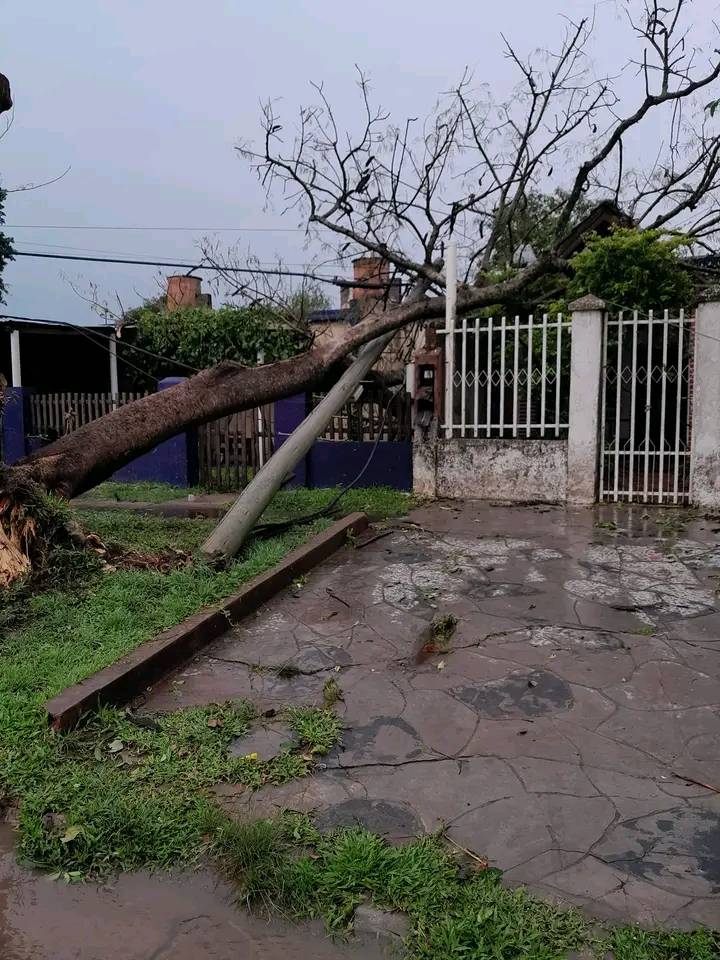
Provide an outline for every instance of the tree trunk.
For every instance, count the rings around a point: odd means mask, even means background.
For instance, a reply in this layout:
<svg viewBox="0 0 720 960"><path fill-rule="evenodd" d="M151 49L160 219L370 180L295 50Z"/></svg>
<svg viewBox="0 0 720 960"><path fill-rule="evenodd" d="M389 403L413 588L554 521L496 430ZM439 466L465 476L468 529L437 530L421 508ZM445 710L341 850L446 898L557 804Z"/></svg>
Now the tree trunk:
<svg viewBox="0 0 720 960"><path fill-rule="evenodd" d="M320 379L328 366L325 351L312 350L290 360L254 368L224 362L170 388L127 404L65 436L19 461L10 470L20 472L49 491L70 498L88 490L143 453L189 427L296 393Z"/></svg>
<svg viewBox="0 0 720 960"><path fill-rule="evenodd" d="M326 341L319 340L306 352L290 359L251 368L227 361L201 372L178 385L128 404L39 450L15 464L9 470L66 498L76 496L108 478L117 470L161 442L192 426L294 394L317 383L328 370L357 348L385 334L412 323L423 322L442 317L445 310L445 296L436 296L420 299L410 299L380 315L372 314L353 326L349 326L342 339ZM558 267L554 260L539 260L509 280L481 287L462 287L458 292L458 313L511 298L529 282Z"/></svg>

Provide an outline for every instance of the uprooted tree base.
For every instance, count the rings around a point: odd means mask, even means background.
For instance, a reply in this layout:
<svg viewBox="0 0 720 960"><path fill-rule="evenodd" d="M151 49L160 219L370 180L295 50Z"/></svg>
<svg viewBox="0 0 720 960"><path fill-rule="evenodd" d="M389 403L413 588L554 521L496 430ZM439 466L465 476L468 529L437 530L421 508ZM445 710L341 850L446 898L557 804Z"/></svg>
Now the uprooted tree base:
<svg viewBox="0 0 720 960"><path fill-rule="evenodd" d="M39 484L28 478L21 472L6 468L0 468L0 587L6 587L34 571L40 571L47 567L50 555L55 546L64 543L71 546L75 534L71 528L69 515Z"/></svg>
<svg viewBox="0 0 720 960"><path fill-rule="evenodd" d="M128 549L117 543L106 542L95 534L86 532L75 522L64 500L47 493L41 485L23 475L6 468L0 468L0 589L4 590L21 582L31 589L60 581L74 581L81 571L104 569L110 571L117 569L153 570L165 574L192 563L192 555L188 550L162 549L148 552Z"/></svg>

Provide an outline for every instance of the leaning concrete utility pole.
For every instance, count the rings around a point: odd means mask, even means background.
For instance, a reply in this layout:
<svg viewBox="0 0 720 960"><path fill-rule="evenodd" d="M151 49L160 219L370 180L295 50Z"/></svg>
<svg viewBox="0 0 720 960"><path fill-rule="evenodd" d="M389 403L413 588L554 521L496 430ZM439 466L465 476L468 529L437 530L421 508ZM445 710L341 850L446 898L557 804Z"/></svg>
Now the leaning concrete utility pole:
<svg viewBox="0 0 720 960"><path fill-rule="evenodd" d="M327 394L279 448L252 480L200 548L206 555L230 557L236 554L286 477L309 451L318 436L322 435L331 420L354 393L361 381L376 362L394 335L393 331L371 341L362 348L357 357Z"/></svg>

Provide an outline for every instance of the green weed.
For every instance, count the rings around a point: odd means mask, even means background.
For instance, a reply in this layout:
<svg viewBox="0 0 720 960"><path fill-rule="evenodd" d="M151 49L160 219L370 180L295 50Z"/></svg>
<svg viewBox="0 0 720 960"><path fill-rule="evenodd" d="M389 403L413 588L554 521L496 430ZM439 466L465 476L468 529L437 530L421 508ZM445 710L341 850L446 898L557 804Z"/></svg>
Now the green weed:
<svg viewBox="0 0 720 960"><path fill-rule="evenodd" d="M487 870L463 880L459 866L438 838L425 838L399 848L362 829L343 829L322 837L305 818L285 816L275 821L224 825L217 834L216 849L229 876L233 879L243 900L282 909L298 919L322 917L330 929L343 934L351 927L355 908L368 899L381 908L403 910L409 914L411 929L406 945L409 956L434 960L453 958L512 958L516 960L554 960L583 945L588 939L587 927L578 914L540 903L521 891L510 892L501 885L499 871Z"/></svg>
<svg viewBox="0 0 720 960"><path fill-rule="evenodd" d="M715 960L720 954L720 935L719 931L699 930L691 932L679 932L647 931L632 927L620 927L612 930L603 946L612 952L615 960Z"/></svg>
<svg viewBox="0 0 720 960"><path fill-rule="evenodd" d="M323 689L323 699L326 706L331 707L335 704L343 699L342 691L337 681L333 676L325 682Z"/></svg>

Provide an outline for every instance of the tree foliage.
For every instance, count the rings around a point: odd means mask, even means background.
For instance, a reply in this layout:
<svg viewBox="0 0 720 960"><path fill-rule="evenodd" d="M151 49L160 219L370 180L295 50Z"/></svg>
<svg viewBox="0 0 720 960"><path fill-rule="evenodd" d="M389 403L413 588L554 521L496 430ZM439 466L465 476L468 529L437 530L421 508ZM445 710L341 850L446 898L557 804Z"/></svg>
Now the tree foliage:
<svg viewBox="0 0 720 960"><path fill-rule="evenodd" d="M538 190L529 191L519 202L512 215L499 233L492 257L493 267L522 267L533 258L549 256L553 251L558 222L568 198L567 191L558 189L551 193L544 193ZM567 229L572 229L590 214L595 205L591 199L583 195L576 203Z"/></svg>
<svg viewBox="0 0 720 960"><path fill-rule="evenodd" d="M6 287L2 278L3 271L7 263L14 258L13 256L12 239L8 237L0 230L0 304L5 302ZM4 201L6 196L6 192L0 188L0 225L4 224Z"/></svg>
<svg viewBox="0 0 720 960"><path fill-rule="evenodd" d="M568 300L590 293L604 299L611 308L636 309L643 310L686 307L692 301L695 291L690 274L682 262L681 254L691 242L685 237L665 235L661 230L641 230L629 228L617 228L605 237L592 237L583 249L572 258L571 263L573 274L568 286Z"/></svg>
<svg viewBox="0 0 720 960"><path fill-rule="evenodd" d="M262 355L266 363L288 358L300 352L306 344L306 337L301 330L289 325L277 311L266 305L254 305L239 307L225 305L216 310L205 306L168 311L156 302L129 312L125 319L136 325L135 345L167 358L166 362L147 355L143 356L143 364L150 376L159 377L171 374L173 364L183 368L179 372L188 374L188 367L199 370L212 366L225 360L230 360L254 367Z"/></svg>

